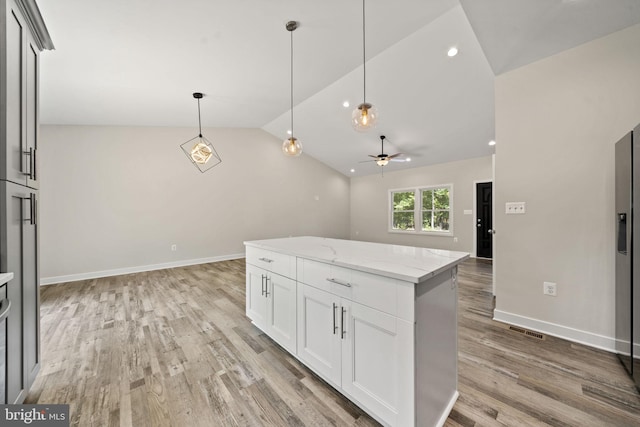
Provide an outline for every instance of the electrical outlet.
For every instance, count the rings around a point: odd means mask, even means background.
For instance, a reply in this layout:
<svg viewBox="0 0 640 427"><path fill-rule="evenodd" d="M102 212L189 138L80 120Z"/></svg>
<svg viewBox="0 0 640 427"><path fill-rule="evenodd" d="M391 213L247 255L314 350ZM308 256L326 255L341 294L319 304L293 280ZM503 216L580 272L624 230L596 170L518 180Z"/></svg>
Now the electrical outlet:
<svg viewBox="0 0 640 427"><path fill-rule="evenodd" d="M177 251L177 246L176 244L172 244L171 247L171 251Z"/></svg>
<svg viewBox="0 0 640 427"><path fill-rule="evenodd" d="M552 282L543 282L543 294L551 296L557 296L557 284Z"/></svg>
<svg viewBox="0 0 640 427"><path fill-rule="evenodd" d="M454 243L457 243L458 242L458 238L456 237L454 237L453 240Z"/></svg>

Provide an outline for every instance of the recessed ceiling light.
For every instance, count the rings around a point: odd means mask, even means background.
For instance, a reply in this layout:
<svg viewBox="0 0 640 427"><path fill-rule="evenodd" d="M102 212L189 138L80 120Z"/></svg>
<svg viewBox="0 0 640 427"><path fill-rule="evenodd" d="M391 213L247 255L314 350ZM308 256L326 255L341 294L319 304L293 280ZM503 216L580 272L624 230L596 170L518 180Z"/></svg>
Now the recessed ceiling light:
<svg viewBox="0 0 640 427"><path fill-rule="evenodd" d="M351 168L353 169L350 169L350 172L353 173L355 172L355 169Z"/></svg>
<svg viewBox="0 0 640 427"><path fill-rule="evenodd" d="M289 128L289 130L287 130L287 134L290 135L292 134L292 132Z"/></svg>
<svg viewBox="0 0 640 427"><path fill-rule="evenodd" d="M495 140L491 140L488 144L489 146L493 146L496 145L496 141Z"/></svg>
<svg viewBox="0 0 640 427"><path fill-rule="evenodd" d="M411 158L409 157L404 160L407 162L411 162Z"/></svg>
<svg viewBox="0 0 640 427"><path fill-rule="evenodd" d="M458 50L456 46L452 47L448 50L447 54L449 57L453 57L457 55L458 54Z"/></svg>
<svg viewBox="0 0 640 427"><path fill-rule="evenodd" d="M350 105L349 101L344 101L343 104L342 104L344 108L348 108Z"/></svg>

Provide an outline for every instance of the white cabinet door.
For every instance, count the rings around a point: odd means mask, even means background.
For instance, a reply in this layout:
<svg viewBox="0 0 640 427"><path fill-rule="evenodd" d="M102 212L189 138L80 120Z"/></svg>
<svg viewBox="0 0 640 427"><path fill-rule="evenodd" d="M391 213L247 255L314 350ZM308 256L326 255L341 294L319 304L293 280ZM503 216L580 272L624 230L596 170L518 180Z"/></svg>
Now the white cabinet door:
<svg viewBox="0 0 640 427"><path fill-rule="evenodd" d="M268 321L267 330L268 335L290 352L296 354L296 281L276 274L269 273L266 280L267 300L268 307L267 312L267 317Z"/></svg>
<svg viewBox="0 0 640 427"><path fill-rule="evenodd" d="M329 293L298 282L298 357L321 376L339 387L341 383L341 313L340 298Z"/></svg>
<svg viewBox="0 0 640 427"><path fill-rule="evenodd" d="M265 296L267 272L250 264L246 264L246 314L253 322L256 326L265 331L267 324L267 299Z"/></svg>
<svg viewBox="0 0 640 427"><path fill-rule="evenodd" d="M350 396L387 423L391 425L414 425L413 415L414 387L412 373L414 368L413 345L413 324L357 303L344 300L342 302L347 312L345 329L346 334L342 344L342 389Z"/></svg>

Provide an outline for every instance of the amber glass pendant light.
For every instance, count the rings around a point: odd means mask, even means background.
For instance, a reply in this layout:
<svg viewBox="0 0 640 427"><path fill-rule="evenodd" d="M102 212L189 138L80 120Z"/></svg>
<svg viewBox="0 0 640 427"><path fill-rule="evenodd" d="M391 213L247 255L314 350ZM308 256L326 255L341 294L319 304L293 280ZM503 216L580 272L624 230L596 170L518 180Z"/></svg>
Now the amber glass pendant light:
<svg viewBox="0 0 640 427"><path fill-rule="evenodd" d="M362 6L363 18L362 16L363 42L363 102L359 104L352 114L352 125L354 129L360 132L364 132L375 127L377 123L378 115L377 109L371 104L366 101L366 55L365 16L365 0L362 0Z"/></svg>
<svg viewBox="0 0 640 427"><path fill-rule="evenodd" d="M296 21L288 21L285 28L290 32L290 48L291 46L290 65L291 74L290 81L290 95L291 129L291 133L289 138L285 139L282 145L282 150L285 155L293 157L299 156L302 152L302 144L295 138L294 133L293 101L293 31L297 30L298 24Z"/></svg>
<svg viewBox="0 0 640 427"><path fill-rule="evenodd" d="M201 93L197 92L192 95L197 100L198 106L198 115L199 133L197 137L191 139L180 145L181 148L197 169L202 173L221 163L221 159L214 147L202 134L201 125L200 100L204 95Z"/></svg>

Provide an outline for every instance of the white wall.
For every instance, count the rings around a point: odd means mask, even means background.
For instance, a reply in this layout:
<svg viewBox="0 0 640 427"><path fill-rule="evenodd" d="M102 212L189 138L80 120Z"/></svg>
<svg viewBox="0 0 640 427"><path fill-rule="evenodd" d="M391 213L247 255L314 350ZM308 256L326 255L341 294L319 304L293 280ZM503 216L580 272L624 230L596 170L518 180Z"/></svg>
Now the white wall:
<svg viewBox="0 0 640 427"><path fill-rule="evenodd" d="M135 271L149 267L170 266L205 260L242 256L244 252L243 241L293 235L316 235L340 238L349 237L349 179L309 157L287 158L281 153L279 140L259 129L203 129L203 133L215 146L223 160L221 164L201 175L180 150L179 145L197 135L193 128L70 126L42 126L40 138L41 201L40 206L41 249L40 253L42 282L47 283ZM177 244L177 251L171 252L171 244Z"/></svg>
<svg viewBox="0 0 640 427"><path fill-rule="evenodd" d="M497 266L496 273L496 318L605 348L613 349L614 322L614 143L640 122L640 25L627 29L502 75L496 78L496 137L495 238ZM526 201L526 215L504 215L504 203L510 201ZM557 282L558 297L543 296L542 281Z"/></svg>
<svg viewBox="0 0 640 427"><path fill-rule="evenodd" d="M362 177L352 177L351 182L351 239L395 244L470 252L474 252L474 215L464 215L464 210L475 210L474 193L475 181L492 181L492 156L410 169L378 175L373 175ZM454 236L440 236L392 233L388 232L389 210L389 190L402 188L434 185L439 184L453 184L453 207L454 211L453 224ZM454 243L454 237L458 237L458 241Z"/></svg>

